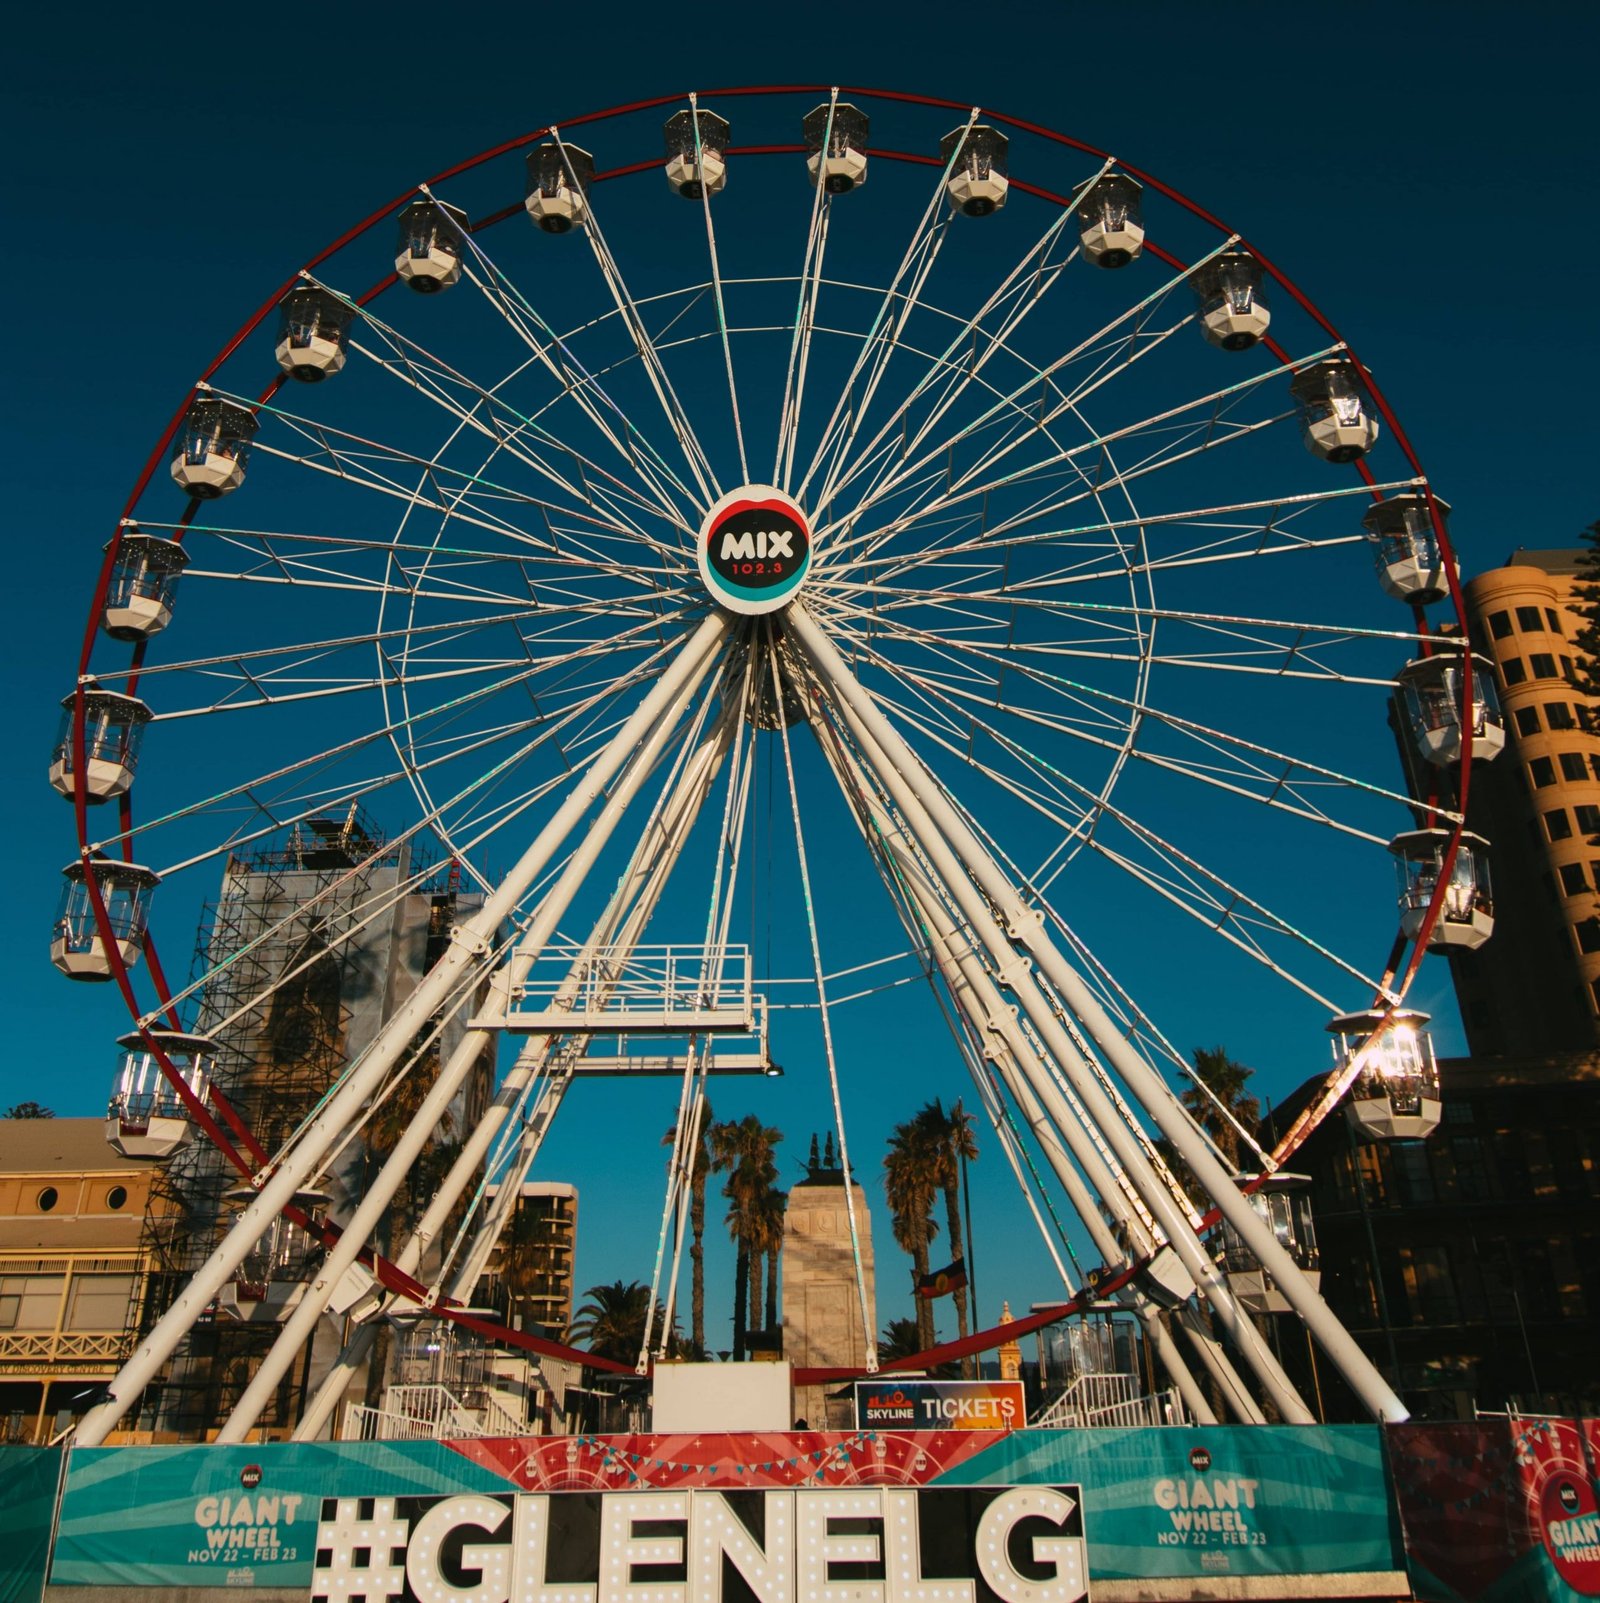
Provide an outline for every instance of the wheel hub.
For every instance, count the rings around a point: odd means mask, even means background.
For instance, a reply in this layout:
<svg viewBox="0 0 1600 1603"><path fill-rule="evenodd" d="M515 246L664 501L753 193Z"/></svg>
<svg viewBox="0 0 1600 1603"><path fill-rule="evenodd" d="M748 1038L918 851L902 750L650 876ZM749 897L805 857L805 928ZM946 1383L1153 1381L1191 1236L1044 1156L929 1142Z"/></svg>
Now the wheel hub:
<svg viewBox="0 0 1600 1603"><path fill-rule="evenodd" d="M810 568L812 543L808 521L796 501L774 486L750 483L726 493L713 505L702 524L698 545L700 574L712 596L727 609L743 616L758 616L778 610L796 596Z"/></svg>

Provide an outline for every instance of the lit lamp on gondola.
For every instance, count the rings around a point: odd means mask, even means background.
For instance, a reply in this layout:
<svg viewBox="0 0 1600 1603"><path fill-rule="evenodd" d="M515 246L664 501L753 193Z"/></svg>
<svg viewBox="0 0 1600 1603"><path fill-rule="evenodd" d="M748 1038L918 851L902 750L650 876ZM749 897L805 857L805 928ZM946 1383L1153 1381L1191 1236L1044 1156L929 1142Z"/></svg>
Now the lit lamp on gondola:
<svg viewBox="0 0 1600 1603"><path fill-rule="evenodd" d="M1371 506L1361 520L1374 547L1375 564L1380 584L1389 595L1408 604L1429 605L1446 597L1449 586L1442 553L1425 495L1404 491ZM1442 522L1447 524L1451 505L1437 497L1433 498Z"/></svg>
<svg viewBox="0 0 1600 1603"><path fill-rule="evenodd" d="M160 876L146 867L98 857L87 864L81 860L70 863L63 871L64 885L52 934L51 961L69 978L96 981L112 978L112 952L96 923L90 887L92 881L105 905L111 942L125 967L133 967L142 956L151 894Z"/></svg>
<svg viewBox="0 0 1600 1603"><path fill-rule="evenodd" d="M1295 374L1289 387L1300 409L1304 439L1307 449L1327 461L1338 464L1349 463L1366 454L1376 442L1380 431L1366 389L1354 364L1342 357L1332 357L1314 363Z"/></svg>
<svg viewBox="0 0 1600 1603"><path fill-rule="evenodd" d="M1433 656L1407 662L1397 676L1403 708L1413 744L1424 759L1435 766L1446 766L1461 760L1464 727L1471 730L1474 761L1492 761L1504 748L1506 735L1491 665L1484 656L1472 655L1472 706L1470 716L1464 716L1464 683L1462 658L1455 653L1436 652Z"/></svg>
<svg viewBox="0 0 1600 1603"><path fill-rule="evenodd" d="M1487 856L1489 843L1475 834L1463 833L1445 886L1442 904L1428 941L1430 951L1473 950L1488 940L1495 926ZM1401 834L1388 844L1398 863L1401 928L1407 938L1415 938L1420 932L1440 878L1452 832L1445 829L1424 829Z"/></svg>
<svg viewBox="0 0 1600 1603"><path fill-rule="evenodd" d="M89 803L100 803L124 794L131 787L144 729L153 715L147 705L138 698L105 690L96 685L83 689L84 792ZM49 769L49 782L63 796L71 800L75 789L77 747L74 730L77 695L70 695L61 701L62 712Z"/></svg>
<svg viewBox="0 0 1600 1603"><path fill-rule="evenodd" d="M1270 327L1271 315L1263 290L1263 270L1259 262L1245 250L1224 251L1195 270L1191 281L1199 302L1199 318L1206 341L1229 352L1243 351L1258 343Z"/></svg>
<svg viewBox="0 0 1600 1603"><path fill-rule="evenodd" d="M180 488L198 499L214 499L230 493L243 483L250 444L257 430L257 420L250 408L207 393L196 398L188 409L179 436L179 448L171 464L171 475Z"/></svg>
<svg viewBox="0 0 1600 1603"><path fill-rule="evenodd" d="M233 1279L223 1286L217 1297L218 1312L233 1320L258 1323L280 1322L289 1317L304 1295L308 1276L322 1250L320 1242L281 1215L271 1221L240 1264ZM332 1199L327 1192L309 1188L296 1191L292 1203L308 1215L313 1226L319 1225ZM243 1184L224 1193L223 1201L241 1213L258 1195L252 1187Z"/></svg>
<svg viewBox="0 0 1600 1603"><path fill-rule="evenodd" d="M802 132L807 151L807 171L813 187L820 182L828 194L842 194L865 182L867 171L868 116L850 103L821 104L803 117Z"/></svg>
<svg viewBox="0 0 1600 1603"><path fill-rule="evenodd" d="M980 217L991 215L1005 205L1008 190L1007 157L1009 142L1007 136L991 126L979 124L953 130L940 141L940 157L948 170L945 187L952 208L965 216Z"/></svg>
<svg viewBox="0 0 1600 1603"><path fill-rule="evenodd" d="M1141 209L1142 186L1128 175L1112 172L1082 185L1077 200L1076 214L1082 253L1094 265L1108 269L1122 268L1138 258L1142 252L1145 238Z"/></svg>
<svg viewBox="0 0 1600 1603"><path fill-rule="evenodd" d="M1335 1017L1327 1027L1333 1035L1336 1066L1344 1068L1360 1055L1361 1066L1346 1103L1346 1118L1357 1131L1375 1140L1419 1139L1438 1127L1442 1115L1439 1073L1428 1031L1429 1015L1416 1010L1398 1008L1392 1015L1373 1010Z"/></svg>
<svg viewBox="0 0 1600 1603"><path fill-rule="evenodd" d="M429 198L410 203L400 215L395 270L400 279L417 293L432 294L456 284L461 276L468 222L466 213L450 205Z"/></svg>
<svg viewBox="0 0 1600 1603"><path fill-rule="evenodd" d="M168 1157L189 1141L192 1129L183 1099L163 1074L160 1062L143 1035L135 1031L118 1039L125 1052L112 1086L105 1129L106 1141L124 1157L158 1159ZM147 1034L198 1101L205 1102L216 1055L216 1044L208 1038L171 1030L151 1028Z"/></svg>
<svg viewBox="0 0 1600 1603"><path fill-rule="evenodd" d="M596 176L592 154L580 147L546 142L530 152L526 158L525 207L531 219L544 231L551 234L563 234L584 220L587 211L586 192Z"/></svg>
<svg viewBox="0 0 1600 1603"><path fill-rule="evenodd" d="M1250 1207L1270 1227L1279 1244L1287 1251L1313 1288L1320 1282L1319 1259L1311 1210L1308 1175L1281 1171L1269 1175L1249 1196ZM1244 1307L1255 1313L1289 1312L1291 1305L1230 1223L1223 1220L1221 1261L1230 1289ZM1253 1174L1238 1176L1241 1188L1257 1178Z"/></svg>
<svg viewBox="0 0 1600 1603"><path fill-rule="evenodd" d="M292 378L309 383L319 382L341 370L345 366L353 308L324 288L304 283L290 292L283 301L276 355L279 367Z"/></svg>
<svg viewBox="0 0 1600 1603"><path fill-rule="evenodd" d="M134 643L157 634L170 623L178 579L190 558L179 542L147 535L131 525L123 530L112 565L101 625L112 639Z"/></svg>
<svg viewBox="0 0 1600 1603"><path fill-rule="evenodd" d="M713 112L680 110L664 123L666 177L679 196L693 201L717 194L726 183L726 154L732 128L726 120Z"/></svg>

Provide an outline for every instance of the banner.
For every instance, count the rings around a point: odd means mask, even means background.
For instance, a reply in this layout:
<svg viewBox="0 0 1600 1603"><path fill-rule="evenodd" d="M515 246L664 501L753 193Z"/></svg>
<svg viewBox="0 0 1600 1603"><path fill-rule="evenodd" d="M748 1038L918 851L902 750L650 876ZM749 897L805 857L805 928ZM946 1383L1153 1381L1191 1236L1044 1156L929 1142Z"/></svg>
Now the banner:
<svg viewBox="0 0 1600 1603"><path fill-rule="evenodd" d="M762 1603L766 1600L870 1595L884 1603L916 1603L943 1595L978 1603L1080 1603L1089 1595L1080 1492L1076 1486L957 1489L897 1488L636 1491L327 1499L317 1531L310 1598L336 1603L358 1596L422 1603L471 1598L487 1603L688 1603Z"/></svg>
<svg viewBox="0 0 1600 1603"><path fill-rule="evenodd" d="M1025 1394L1021 1381L911 1380L889 1374L872 1380L858 1381L855 1386L855 1415L858 1428L926 1430L949 1429L991 1431L1021 1428L1026 1422Z"/></svg>
<svg viewBox="0 0 1600 1603"><path fill-rule="evenodd" d="M43 1596L48 1564L50 1536L62 1463L61 1449L0 1444L0 1535L0 1603L37 1603Z"/></svg>
<svg viewBox="0 0 1600 1603"><path fill-rule="evenodd" d="M1080 1483L1084 1486L1091 1571L1097 1581L1162 1577L1315 1575L1399 1571L1403 1562L1379 1429L1373 1426L1290 1427L1207 1426L1072 1430L1028 1430L990 1438L986 1447L935 1483Z"/></svg>
<svg viewBox="0 0 1600 1603"><path fill-rule="evenodd" d="M394 1529L406 1497L489 1499L515 1525L517 1493L853 1492L920 1487L983 1492L1080 1486L1088 1568L1097 1580L1216 1576L1286 1576L1397 1570L1402 1564L1378 1428L1160 1427L1131 1430L975 1430L652 1434L380 1443L79 1449L71 1455L51 1581L61 1585L307 1588L311 1583L325 1498L350 1505L349 1519ZM497 1545L503 1519L482 1540ZM380 1499L395 1519L378 1519Z"/></svg>
<svg viewBox="0 0 1600 1603"><path fill-rule="evenodd" d="M1600 1488L1595 1477L1600 1455L1600 1422L1567 1418L1513 1419L1393 1426L1387 1434L1412 1583L1418 1596L1435 1603L1488 1599L1496 1603L1571 1603L1600 1596Z"/></svg>

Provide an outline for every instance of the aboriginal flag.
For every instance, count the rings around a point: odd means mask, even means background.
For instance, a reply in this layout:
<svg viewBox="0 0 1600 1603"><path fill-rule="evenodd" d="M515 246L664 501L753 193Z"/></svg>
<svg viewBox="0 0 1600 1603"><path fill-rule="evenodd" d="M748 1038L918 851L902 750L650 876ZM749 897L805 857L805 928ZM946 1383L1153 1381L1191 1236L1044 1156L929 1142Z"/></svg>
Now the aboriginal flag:
<svg viewBox="0 0 1600 1603"><path fill-rule="evenodd" d="M931 1272L918 1280L915 1291L917 1297L931 1300L954 1292L968 1285L968 1279L964 1259L957 1259L943 1269Z"/></svg>

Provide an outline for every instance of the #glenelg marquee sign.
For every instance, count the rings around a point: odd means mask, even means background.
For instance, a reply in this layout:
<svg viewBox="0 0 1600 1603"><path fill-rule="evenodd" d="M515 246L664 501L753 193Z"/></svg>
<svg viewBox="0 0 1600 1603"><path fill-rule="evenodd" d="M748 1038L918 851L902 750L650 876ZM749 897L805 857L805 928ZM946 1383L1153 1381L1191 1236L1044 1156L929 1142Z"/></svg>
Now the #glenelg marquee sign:
<svg viewBox="0 0 1600 1603"><path fill-rule="evenodd" d="M1087 1597L1087 1563L1079 1486L833 1488L526 1493L326 1499L318 1529L311 1599L397 1599L405 1603L1078 1603Z"/></svg>

